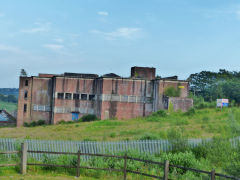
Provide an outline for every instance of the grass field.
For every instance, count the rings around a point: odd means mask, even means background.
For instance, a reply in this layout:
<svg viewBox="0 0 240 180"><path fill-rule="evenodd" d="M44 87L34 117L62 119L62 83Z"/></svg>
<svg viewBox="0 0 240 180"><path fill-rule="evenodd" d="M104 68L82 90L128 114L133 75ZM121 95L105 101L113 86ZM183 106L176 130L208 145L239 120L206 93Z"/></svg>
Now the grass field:
<svg viewBox="0 0 240 180"><path fill-rule="evenodd" d="M108 141L128 140L147 139L167 139L173 130L179 131L185 138L206 138L215 136L228 137L234 132L239 130L240 116L240 108L234 107L235 108L223 109L224 110L212 108L197 110L195 112L185 113L179 112L167 113L167 115L158 115L158 114L143 118L138 118L126 120L105 120L90 122L82 122L69 124L49 125L34 127L6 128L2 128L0 132L0 138L20 138L54 140L85 140Z"/></svg>
<svg viewBox="0 0 240 180"><path fill-rule="evenodd" d="M5 109L9 112L12 112L17 110L17 104L16 103L12 103L0 101L0 109Z"/></svg>

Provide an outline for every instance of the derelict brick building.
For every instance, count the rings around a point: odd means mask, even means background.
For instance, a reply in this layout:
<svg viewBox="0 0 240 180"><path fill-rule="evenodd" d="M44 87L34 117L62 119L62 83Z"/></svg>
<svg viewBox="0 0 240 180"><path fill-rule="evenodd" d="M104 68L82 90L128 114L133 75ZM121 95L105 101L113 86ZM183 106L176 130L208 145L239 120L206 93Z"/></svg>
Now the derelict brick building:
<svg viewBox="0 0 240 180"><path fill-rule="evenodd" d="M62 120L69 121L79 119L82 115L89 114L94 114L103 119L115 118L124 119L148 115L160 109L167 109L169 103L172 103L175 110L181 109L181 110L185 111L191 107L193 103L192 99L187 98L189 91L189 85L188 81L179 81L176 77L168 78L155 78L155 68L137 67L131 67L131 78L122 78L113 73L104 75L100 77L95 74L88 74L66 73L62 75L46 74L39 74L39 76L25 77L20 77L18 107L17 126L22 126L26 122L28 123L33 121L44 120L50 124L55 124ZM181 89L180 97L176 98L169 98L164 96L164 90L171 86Z"/></svg>

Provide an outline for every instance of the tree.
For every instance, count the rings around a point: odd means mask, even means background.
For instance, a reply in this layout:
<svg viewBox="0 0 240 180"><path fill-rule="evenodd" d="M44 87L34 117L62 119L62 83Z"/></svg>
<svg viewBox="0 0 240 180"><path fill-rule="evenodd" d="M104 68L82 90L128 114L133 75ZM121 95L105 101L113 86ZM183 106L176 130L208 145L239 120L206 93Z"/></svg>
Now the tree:
<svg viewBox="0 0 240 180"><path fill-rule="evenodd" d="M21 76L22 77L26 77L27 75L26 71L23 69L21 69L20 77Z"/></svg>

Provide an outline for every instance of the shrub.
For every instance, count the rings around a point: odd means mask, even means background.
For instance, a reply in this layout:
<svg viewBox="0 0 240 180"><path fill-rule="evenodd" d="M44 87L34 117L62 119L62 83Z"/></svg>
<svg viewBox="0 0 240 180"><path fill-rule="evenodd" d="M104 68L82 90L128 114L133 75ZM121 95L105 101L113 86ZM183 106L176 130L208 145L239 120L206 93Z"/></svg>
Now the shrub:
<svg viewBox="0 0 240 180"><path fill-rule="evenodd" d="M172 86L169 87L164 90L164 95L170 97L179 97L181 92L179 88L176 88Z"/></svg>
<svg viewBox="0 0 240 180"><path fill-rule="evenodd" d="M199 164L198 160L197 160L192 152L185 152L173 153L169 152L171 153L162 153L162 155L160 157L161 161L159 162L162 162L166 160L169 160L169 163L172 164L181 166L191 168L196 168L200 165ZM177 171L177 174L182 174L186 173L187 170L176 168L177 169L171 168L170 169L171 174L174 170Z"/></svg>
<svg viewBox="0 0 240 180"><path fill-rule="evenodd" d="M83 121L81 122L86 122L99 120L98 119L96 115L89 114L87 115L82 116L81 120Z"/></svg>
<svg viewBox="0 0 240 180"><path fill-rule="evenodd" d="M232 153L230 157L229 155L229 160L226 164L224 168L226 172L233 176L238 176L239 178L240 174L240 170L239 172L240 168L240 146L238 143L238 147L237 145L235 152Z"/></svg>
<svg viewBox="0 0 240 180"><path fill-rule="evenodd" d="M160 110L158 111L153 113L152 115L155 116L166 117L167 115L166 111L162 110Z"/></svg>
<svg viewBox="0 0 240 180"><path fill-rule="evenodd" d="M154 135L156 134L149 133L145 133L144 135L139 138L139 140L154 140L158 139L158 136Z"/></svg>
<svg viewBox="0 0 240 180"><path fill-rule="evenodd" d="M116 137L116 133L114 132L113 131L110 135L111 138L115 138Z"/></svg>
<svg viewBox="0 0 240 180"><path fill-rule="evenodd" d="M30 123L26 123L25 121L24 126L25 127L30 127L41 126L46 124L45 120L37 120L39 121L34 121Z"/></svg>
<svg viewBox="0 0 240 180"><path fill-rule="evenodd" d="M29 127L29 124L26 122L24 122L23 126L24 124L24 127Z"/></svg>
<svg viewBox="0 0 240 180"><path fill-rule="evenodd" d="M185 115L190 116L194 115L196 112L194 108L190 108L187 112L184 113Z"/></svg>
<svg viewBox="0 0 240 180"><path fill-rule="evenodd" d="M39 120L38 122L37 120L37 125L40 126L47 124L46 123L46 121L44 120Z"/></svg>
<svg viewBox="0 0 240 180"><path fill-rule="evenodd" d="M188 143L186 138L182 135L182 133L180 129L171 129L167 131L167 135L168 139L172 146L172 150L173 152L177 152L186 151L188 147Z"/></svg>

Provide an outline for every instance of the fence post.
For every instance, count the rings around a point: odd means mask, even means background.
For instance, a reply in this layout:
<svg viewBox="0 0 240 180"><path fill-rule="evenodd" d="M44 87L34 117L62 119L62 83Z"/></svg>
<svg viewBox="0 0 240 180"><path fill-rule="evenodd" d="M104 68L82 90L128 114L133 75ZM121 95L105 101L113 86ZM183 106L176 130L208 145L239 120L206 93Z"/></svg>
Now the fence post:
<svg viewBox="0 0 240 180"><path fill-rule="evenodd" d="M81 153L79 149L77 155L78 156L77 163L77 177L81 176L80 175L80 157Z"/></svg>
<svg viewBox="0 0 240 180"><path fill-rule="evenodd" d="M169 161L167 160L165 161L164 170L164 175L163 180L168 180L169 168Z"/></svg>
<svg viewBox="0 0 240 180"><path fill-rule="evenodd" d="M127 178L127 153L125 153L124 158L124 171L123 169L124 175L124 180L128 179Z"/></svg>
<svg viewBox="0 0 240 180"><path fill-rule="evenodd" d="M214 168L211 172L211 180L215 180L215 171Z"/></svg>
<svg viewBox="0 0 240 180"><path fill-rule="evenodd" d="M21 174L26 174L27 168L27 151L28 147L26 142L25 142L21 144Z"/></svg>

